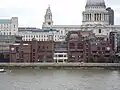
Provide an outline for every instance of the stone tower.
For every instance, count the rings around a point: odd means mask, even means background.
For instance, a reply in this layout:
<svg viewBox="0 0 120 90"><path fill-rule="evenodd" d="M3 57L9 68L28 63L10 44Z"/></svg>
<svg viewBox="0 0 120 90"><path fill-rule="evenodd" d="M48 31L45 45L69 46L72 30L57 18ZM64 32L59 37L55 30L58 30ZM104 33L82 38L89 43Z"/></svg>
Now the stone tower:
<svg viewBox="0 0 120 90"><path fill-rule="evenodd" d="M50 7L51 6L49 6L46 11L46 13L44 17L44 21L42 27L43 28L51 28L53 26L52 13Z"/></svg>

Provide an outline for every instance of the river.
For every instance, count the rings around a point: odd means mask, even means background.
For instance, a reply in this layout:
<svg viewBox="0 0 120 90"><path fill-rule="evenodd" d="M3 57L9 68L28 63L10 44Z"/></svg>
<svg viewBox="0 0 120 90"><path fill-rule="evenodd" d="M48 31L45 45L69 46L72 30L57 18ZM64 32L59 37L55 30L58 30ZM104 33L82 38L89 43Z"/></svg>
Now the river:
<svg viewBox="0 0 120 90"><path fill-rule="evenodd" d="M61 70L53 69L49 70L41 69L13 69L11 70L6 70L8 71L4 73L0 73L0 90L120 90L120 71L118 70Z"/></svg>

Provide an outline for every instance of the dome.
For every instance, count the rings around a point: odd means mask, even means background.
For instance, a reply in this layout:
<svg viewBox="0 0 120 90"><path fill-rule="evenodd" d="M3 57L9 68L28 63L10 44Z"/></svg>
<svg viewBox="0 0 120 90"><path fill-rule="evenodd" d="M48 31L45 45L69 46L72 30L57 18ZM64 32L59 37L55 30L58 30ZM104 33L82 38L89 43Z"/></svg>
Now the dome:
<svg viewBox="0 0 120 90"><path fill-rule="evenodd" d="M100 6L105 7L105 3L104 0L87 0L86 7L93 6Z"/></svg>

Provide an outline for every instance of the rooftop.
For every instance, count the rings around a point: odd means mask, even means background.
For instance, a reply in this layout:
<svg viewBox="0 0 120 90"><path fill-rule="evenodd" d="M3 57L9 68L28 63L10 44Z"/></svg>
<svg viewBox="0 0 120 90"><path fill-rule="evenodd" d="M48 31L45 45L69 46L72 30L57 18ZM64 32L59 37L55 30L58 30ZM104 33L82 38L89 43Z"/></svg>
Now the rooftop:
<svg viewBox="0 0 120 90"><path fill-rule="evenodd" d="M3 23L7 24L5 23L10 23L10 19L0 19L0 23L3 24L1 23L5 24Z"/></svg>

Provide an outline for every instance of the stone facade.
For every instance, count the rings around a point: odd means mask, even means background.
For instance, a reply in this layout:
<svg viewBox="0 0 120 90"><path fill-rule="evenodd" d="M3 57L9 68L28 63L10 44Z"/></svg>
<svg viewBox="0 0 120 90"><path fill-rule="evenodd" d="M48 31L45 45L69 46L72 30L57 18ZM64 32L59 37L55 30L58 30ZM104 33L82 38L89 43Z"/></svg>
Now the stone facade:
<svg viewBox="0 0 120 90"><path fill-rule="evenodd" d="M0 19L0 35L18 35L18 18L17 17L13 17L10 19Z"/></svg>

